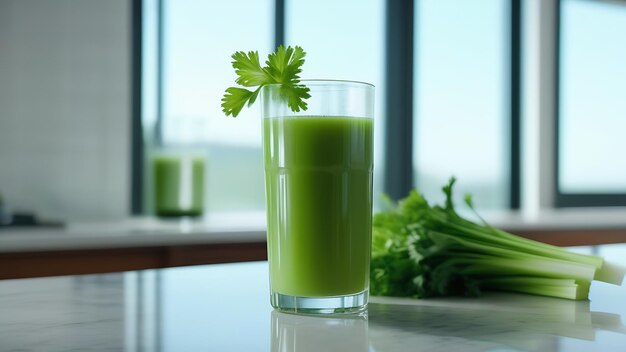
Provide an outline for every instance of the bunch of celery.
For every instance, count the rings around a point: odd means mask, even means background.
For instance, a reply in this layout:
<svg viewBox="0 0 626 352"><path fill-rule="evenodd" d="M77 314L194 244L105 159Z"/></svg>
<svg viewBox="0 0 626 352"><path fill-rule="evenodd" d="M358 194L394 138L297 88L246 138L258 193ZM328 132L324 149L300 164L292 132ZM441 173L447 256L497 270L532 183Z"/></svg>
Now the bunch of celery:
<svg viewBox="0 0 626 352"><path fill-rule="evenodd" d="M446 197L445 206L429 205L422 195L414 191L389 210L375 214L373 221L373 234L370 289L372 295L423 297L454 295L478 296L482 290L500 290L571 299L587 299L591 280L597 280L620 285L624 276L624 269L604 261L602 257L572 253L562 248L523 238L494 228L485 223L479 224L461 217L454 209L452 193L454 178L443 188ZM471 196L465 196L466 203L473 210Z"/></svg>

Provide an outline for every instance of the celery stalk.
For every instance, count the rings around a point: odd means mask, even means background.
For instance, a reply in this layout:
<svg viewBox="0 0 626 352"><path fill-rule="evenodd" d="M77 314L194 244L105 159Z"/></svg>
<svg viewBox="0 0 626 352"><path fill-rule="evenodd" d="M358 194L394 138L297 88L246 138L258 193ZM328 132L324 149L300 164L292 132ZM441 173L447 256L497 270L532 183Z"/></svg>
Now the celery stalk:
<svg viewBox="0 0 626 352"><path fill-rule="evenodd" d="M571 299L587 299L590 282L596 280L614 284L622 284L626 268L607 262L600 256L572 253L562 248L520 237L492 227L486 223L479 224L463 218L454 210L452 191L455 179L452 179L443 189L446 199L444 206L431 205L415 190L390 210L375 214L373 221L373 240L371 272L371 294L378 295L424 297L454 295L479 295L482 290L500 290ZM473 209L471 198L466 196L466 203Z"/></svg>

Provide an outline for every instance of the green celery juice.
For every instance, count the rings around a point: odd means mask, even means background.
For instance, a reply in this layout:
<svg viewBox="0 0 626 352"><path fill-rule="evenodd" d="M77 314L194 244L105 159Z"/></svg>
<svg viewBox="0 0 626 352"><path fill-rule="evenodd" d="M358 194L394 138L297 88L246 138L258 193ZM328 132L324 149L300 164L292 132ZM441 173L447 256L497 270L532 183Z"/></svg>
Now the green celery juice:
<svg viewBox="0 0 626 352"><path fill-rule="evenodd" d="M192 216L198 216L202 214L203 210L203 202L205 163L204 159L199 157L160 155L154 157L152 161L154 184L155 211L158 216L169 217Z"/></svg>
<svg viewBox="0 0 626 352"><path fill-rule="evenodd" d="M298 116L298 117L264 118L263 130L268 229L268 254L270 266L271 291L286 295L306 297L318 297L357 294L367 289L369 282L369 261L371 246L372 179L373 157L373 119L366 118L315 116Z"/></svg>

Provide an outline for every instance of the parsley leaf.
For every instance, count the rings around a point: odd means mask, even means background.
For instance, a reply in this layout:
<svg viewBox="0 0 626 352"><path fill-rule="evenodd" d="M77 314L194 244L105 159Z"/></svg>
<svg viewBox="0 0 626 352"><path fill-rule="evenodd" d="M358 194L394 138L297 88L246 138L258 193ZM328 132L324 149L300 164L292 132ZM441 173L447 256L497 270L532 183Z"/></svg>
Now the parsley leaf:
<svg viewBox="0 0 626 352"><path fill-rule="evenodd" d="M222 104L223 110L227 115L232 114L235 118L242 109L246 103L255 93L243 88L231 87L226 90L226 93L222 99Z"/></svg>
<svg viewBox="0 0 626 352"><path fill-rule="evenodd" d="M233 61L232 65L238 77L236 80L237 84L247 87L258 86L266 83L268 77L266 73L260 65L258 52L251 51L247 54L241 51L232 54Z"/></svg>
<svg viewBox="0 0 626 352"><path fill-rule="evenodd" d="M231 56L233 60L232 65L237 76L236 83L244 87L258 87L253 91L245 88L233 87L227 88L221 104L224 114L236 117L246 104L250 106L255 102L262 87L269 84L280 84L279 94L284 98L292 111L296 112L307 109L307 104L304 100L310 97L309 88L300 83L301 68L306 54L302 48L298 46L294 48L290 46L286 48L281 45L276 52L270 54L265 62L266 66L261 68L258 51L250 51L246 53L242 51L238 51Z"/></svg>

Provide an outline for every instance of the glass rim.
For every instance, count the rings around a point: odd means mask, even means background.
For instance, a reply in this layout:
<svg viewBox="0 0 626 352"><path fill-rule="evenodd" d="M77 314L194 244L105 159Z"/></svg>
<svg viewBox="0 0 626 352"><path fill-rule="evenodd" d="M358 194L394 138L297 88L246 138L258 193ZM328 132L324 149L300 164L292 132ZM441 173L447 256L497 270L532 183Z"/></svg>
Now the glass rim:
<svg viewBox="0 0 626 352"><path fill-rule="evenodd" d="M308 86L311 85L317 86L327 84L339 84L344 85L363 86L367 86L372 88L376 88L374 84L362 81L351 80L333 79L301 79L299 82ZM264 87L273 87L283 85L280 83L275 83L273 84L268 84Z"/></svg>

